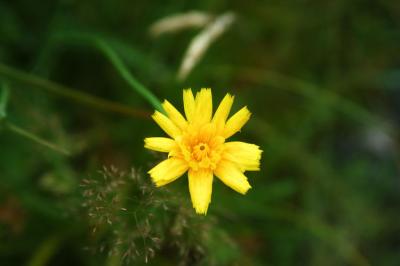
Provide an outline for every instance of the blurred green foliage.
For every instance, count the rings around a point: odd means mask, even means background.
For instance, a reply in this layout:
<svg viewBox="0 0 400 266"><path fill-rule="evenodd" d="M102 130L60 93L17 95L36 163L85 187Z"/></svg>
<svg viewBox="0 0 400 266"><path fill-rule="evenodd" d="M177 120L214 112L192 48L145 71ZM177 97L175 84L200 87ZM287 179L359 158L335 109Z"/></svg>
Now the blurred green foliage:
<svg viewBox="0 0 400 266"><path fill-rule="evenodd" d="M117 265L124 264L183 265L400 265L400 226L399 126L400 108L400 5L396 0L282 1L81 1L71 0L43 1L13 0L0 3L0 265ZM248 175L253 188L246 196L238 195L216 181L208 214L205 218L194 215L190 205L186 177L161 190L151 187L146 171L161 158L143 148L143 137L159 136L161 132L148 116L157 105L157 99L167 98L182 110L182 88L212 87L216 104L227 91L236 95L235 109L247 104L254 116L237 138L260 145L264 149L261 171ZM233 26L214 43L184 82L177 82L176 74L187 46L200 30L189 30L152 39L148 33L149 26L160 18L196 9L216 15L229 11L238 17ZM122 215L111 207L113 196L104 200L108 207L107 215L122 222L103 222L103 210L85 195L84 180L97 185L94 190L122 196L127 211ZM135 168L142 185L138 187L128 178L122 186L106 182L126 176L121 172ZM129 260L114 244L123 236L123 245L138 244L141 251ZM100 182L98 171L113 166L119 170L106 174L109 178ZM101 230L93 233L93 224L101 223ZM142 236L148 237L151 244L139 241ZM155 223L145 224L150 215ZM169 207L160 209L160 200Z"/></svg>

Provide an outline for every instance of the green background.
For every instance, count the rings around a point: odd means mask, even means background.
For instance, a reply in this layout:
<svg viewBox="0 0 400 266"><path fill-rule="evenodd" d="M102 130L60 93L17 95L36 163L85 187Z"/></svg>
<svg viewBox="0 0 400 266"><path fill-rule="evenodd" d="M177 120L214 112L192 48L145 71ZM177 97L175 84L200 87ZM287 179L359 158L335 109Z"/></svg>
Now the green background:
<svg viewBox="0 0 400 266"><path fill-rule="evenodd" d="M210 265L400 265L400 192L399 157L400 77L400 4L396 0L280 1L174 1L15 0L0 2L0 258L0 265L142 265ZM257 144L263 151L261 171L248 174L252 188L245 197L229 189L218 180L214 181L212 202L206 217L195 215L191 206L186 176L160 190L153 187L146 172L161 159L161 155L144 149L143 138L164 134L149 117L154 107L135 90L142 85L161 100L167 99L182 111L182 89L212 87L215 107L227 92L235 95L234 112L246 104L252 113L251 120L234 139ZM196 9L216 16L232 10L237 17L231 28L213 43L185 81L177 81L176 75L187 47L200 30L191 29L151 39L148 28L158 19ZM121 173L135 168L135 174Z"/></svg>

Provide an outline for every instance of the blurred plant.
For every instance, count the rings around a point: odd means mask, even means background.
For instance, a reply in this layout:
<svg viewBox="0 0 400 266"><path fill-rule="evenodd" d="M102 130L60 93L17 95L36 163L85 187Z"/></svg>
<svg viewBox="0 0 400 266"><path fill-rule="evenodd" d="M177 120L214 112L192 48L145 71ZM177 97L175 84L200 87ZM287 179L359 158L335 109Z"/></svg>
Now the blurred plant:
<svg viewBox="0 0 400 266"><path fill-rule="evenodd" d="M183 266L186 265L230 265L233 261L237 261L240 257L241 253L236 242L223 230L215 217L209 215L207 218L196 215L189 207L179 207L178 211L172 221L171 226L168 232L169 243L167 248L176 250L179 260L179 265Z"/></svg>
<svg viewBox="0 0 400 266"><path fill-rule="evenodd" d="M9 98L9 89L4 83L3 86L0 87L0 122L4 119L5 119L7 114L6 113L7 106Z"/></svg>
<svg viewBox="0 0 400 266"><path fill-rule="evenodd" d="M166 189L156 189L150 182L133 169L128 172L121 171L112 166L103 168L96 177L82 180L81 186L84 199L82 205L86 210L94 238L94 243L87 249L93 252L107 253L111 260L127 264L133 261L146 263L155 256L157 251L161 256L164 252L170 252L169 256L175 257L181 265L190 265L194 263L217 262L219 256L210 256L209 249L211 244L216 245L222 244L235 251L235 243L215 226L216 219L199 219L179 197L174 196Z"/></svg>
<svg viewBox="0 0 400 266"><path fill-rule="evenodd" d="M0 76L16 84L28 86L29 88L46 91L72 101L76 103L86 105L97 109L101 111L105 111L138 118L148 117L147 112L143 111L118 103L104 99L79 91L79 90L70 88L25 72L7 66L0 63Z"/></svg>
<svg viewBox="0 0 400 266"><path fill-rule="evenodd" d="M169 16L160 20L155 22L150 28L150 33L154 38L164 33L174 33L184 29L197 28L204 28L200 33L193 38L188 47L182 60L177 76L179 81L184 81L193 69L200 61L211 44L217 40L224 32L228 30L235 20L235 16L233 12L227 12L213 19L212 16L206 13L192 11L187 13Z"/></svg>
<svg viewBox="0 0 400 266"><path fill-rule="evenodd" d="M160 19L151 25L149 31L152 37L157 37L163 34L168 33L175 33L184 30L184 29L199 28L203 27L212 20L212 16L204 12L198 11L191 11L181 14L177 14L168 16L164 18Z"/></svg>
<svg viewBox="0 0 400 266"><path fill-rule="evenodd" d="M211 44L217 40L226 30L230 28L235 19L235 16L232 12L228 12L218 17L211 23L206 26L198 35L193 38L186 51L179 69L177 77L181 81L185 80L191 71L204 55L207 50Z"/></svg>
<svg viewBox="0 0 400 266"><path fill-rule="evenodd" d="M97 233L101 243L97 248L101 252L108 250L108 255L114 257L120 257L122 261L127 263L138 258L142 258L146 262L154 256L155 250L159 249L160 245L160 232L158 226L150 222L154 217L153 211L158 208L166 208L165 203L154 198L151 187L142 180L140 176L132 169L129 173L117 170L114 166L109 168L104 167L100 173L101 179L83 179L82 182L84 201L83 205L87 210L93 233ZM127 196L128 191L130 196Z"/></svg>
<svg viewBox="0 0 400 266"><path fill-rule="evenodd" d="M20 127L9 121L6 121L7 117L7 106L9 99L9 89L8 84L4 83L0 86L1 91L0 94L0 121L5 127L7 129L18 135L37 143L38 144L46 147L52 150L60 153L64 155L68 155L71 153L64 148L59 146L44 139Z"/></svg>

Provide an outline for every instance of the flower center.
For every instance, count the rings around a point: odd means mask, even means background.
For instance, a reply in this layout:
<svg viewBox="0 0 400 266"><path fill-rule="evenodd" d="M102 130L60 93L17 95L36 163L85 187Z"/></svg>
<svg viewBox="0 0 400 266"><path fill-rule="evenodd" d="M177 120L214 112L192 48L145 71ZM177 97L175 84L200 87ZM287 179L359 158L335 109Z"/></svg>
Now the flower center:
<svg viewBox="0 0 400 266"><path fill-rule="evenodd" d="M210 125L206 125L202 127L189 130L175 139L178 145L176 150L170 152L169 156L175 156L184 159L192 170L197 171L201 169L208 170L215 170L221 158L224 147L225 140L222 136L218 136Z"/></svg>
<svg viewBox="0 0 400 266"><path fill-rule="evenodd" d="M209 146L205 143L200 143L195 146L194 147L192 151L192 155L194 159L198 161L202 161L204 159L208 158L210 151L210 150Z"/></svg>

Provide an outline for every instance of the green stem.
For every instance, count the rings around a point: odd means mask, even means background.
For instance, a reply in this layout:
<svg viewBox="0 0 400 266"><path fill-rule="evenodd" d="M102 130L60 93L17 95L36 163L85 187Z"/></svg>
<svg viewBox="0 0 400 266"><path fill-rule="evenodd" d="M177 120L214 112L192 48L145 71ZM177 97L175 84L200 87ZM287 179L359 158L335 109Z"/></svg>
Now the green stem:
<svg viewBox="0 0 400 266"><path fill-rule="evenodd" d="M146 99L150 103L151 103L154 108L161 112L164 112L161 103L158 99L152 92L143 85L132 75L131 75L126 66L113 49L109 46L102 40L97 40L97 44L98 46L108 58L121 75L130 86L132 88Z"/></svg>
<svg viewBox="0 0 400 266"><path fill-rule="evenodd" d="M64 44L70 42L81 45L82 44L89 45L93 46L103 53L104 55L111 63L116 69L123 79L127 82L131 89L135 91L148 101L155 109L161 112L164 112L161 103L157 97L147 88L134 77L130 72L128 68L115 51L108 43L99 37L93 35L81 33L59 33L54 35L49 41L59 41Z"/></svg>
<svg viewBox="0 0 400 266"><path fill-rule="evenodd" d="M117 103L110 101L84 93L56 83L49 81L28 73L20 71L0 63L0 76L11 81L31 86L38 89L44 90L49 92L74 101L96 108L100 110L113 112L134 117L139 117L144 118L149 116L149 113L144 111L140 111L119 103Z"/></svg>
<svg viewBox="0 0 400 266"><path fill-rule="evenodd" d="M9 97L9 88L4 83L2 87L1 86L0 103L0 120L4 119L7 115L7 111L6 110Z"/></svg>
<svg viewBox="0 0 400 266"><path fill-rule="evenodd" d="M27 266L42 266L49 265L49 262L56 252L58 248L59 248L62 241L60 236L53 236L44 241L40 244L39 244L37 249L27 264Z"/></svg>
<svg viewBox="0 0 400 266"><path fill-rule="evenodd" d="M19 135L35 142L41 145L51 149L62 154L66 155L70 155L70 152L63 148L59 147L58 146L43 139L9 122L6 122L6 127L11 131Z"/></svg>

